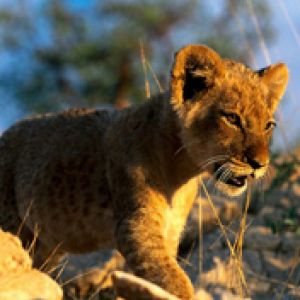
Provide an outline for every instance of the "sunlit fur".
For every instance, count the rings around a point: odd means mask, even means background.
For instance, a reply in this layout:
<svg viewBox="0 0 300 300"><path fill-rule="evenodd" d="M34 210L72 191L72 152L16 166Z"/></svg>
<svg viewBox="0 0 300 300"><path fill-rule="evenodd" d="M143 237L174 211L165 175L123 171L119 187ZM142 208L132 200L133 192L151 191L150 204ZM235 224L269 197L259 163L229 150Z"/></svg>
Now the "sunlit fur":
<svg viewBox="0 0 300 300"><path fill-rule="evenodd" d="M197 46L183 49L178 55L173 71L173 104L182 123L181 137L188 152L196 165L201 166L212 157L220 155L227 155L227 158L218 162L219 165L227 166L221 172L228 171L226 175L227 179L231 177L250 176L257 179L263 176L269 164L269 144L272 133L272 128L265 129L270 122L274 122L274 112L284 92L288 78L288 72L286 66L280 63L269 67L262 71L254 71L240 63L228 60L223 60L214 52L202 47ZM187 78L193 82L197 82L197 76L205 79L206 87L202 90L196 90L189 99L185 99L182 90L186 85ZM247 179L242 187L237 187L224 183L225 179L216 181L216 187L229 196L236 196L244 192L247 186ZM230 121L225 115L233 115L238 117L240 121L240 127ZM213 175L216 165L210 164L206 169ZM251 161L258 162L260 166L253 168Z"/></svg>
<svg viewBox="0 0 300 300"><path fill-rule="evenodd" d="M183 300L193 299L193 285L176 260L179 241L189 212L198 193L198 177L208 170L216 179L218 188L228 195L237 195L245 190L246 184L238 188L228 184L232 178L242 175L260 177L264 172L269 160L268 147L272 129L265 130L284 91L287 81L287 68L282 64L277 64L257 73L239 63L221 59L217 53L205 46L191 45L182 49L176 54L171 74L169 91L141 104L119 111L73 109L56 114L41 115L18 122L5 132L0 139L0 228L18 234L24 245L29 245L36 237L34 233L38 229L33 260L35 266L40 267L48 263L47 267L58 263L61 256L67 253L84 253L106 248L116 247L125 258L127 266L137 275L158 285ZM253 169L251 160L258 162L261 167Z"/></svg>

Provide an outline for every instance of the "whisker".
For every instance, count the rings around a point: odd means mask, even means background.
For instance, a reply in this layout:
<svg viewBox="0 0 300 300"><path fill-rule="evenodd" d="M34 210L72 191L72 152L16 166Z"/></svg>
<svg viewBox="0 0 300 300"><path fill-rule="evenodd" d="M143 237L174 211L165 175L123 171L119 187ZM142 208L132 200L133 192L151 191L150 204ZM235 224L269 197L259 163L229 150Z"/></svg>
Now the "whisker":
<svg viewBox="0 0 300 300"><path fill-rule="evenodd" d="M214 182L214 186L213 193L215 193L217 189L216 188L216 184L218 181L222 182L226 181L228 177L230 177L232 173L230 169L228 168L227 164L223 164L222 166L218 168L218 169L215 173L213 177L210 179L208 183L211 184ZM221 176L216 180L217 175L221 172L222 172Z"/></svg>
<svg viewBox="0 0 300 300"><path fill-rule="evenodd" d="M219 174L223 172L225 168L226 169L227 168L226 164L221 165L219 168L218 168L210 179L209 178L208 184L211 184L214 180L215 182L218 175Z"/></svg>
<svg viewBox="0 0 300 300"><path fill-rule="evenodd" d="M193 142L186 144L184 144L178 149L177 150L174 154L174 156L177 156L182 150L187 149L188 146L197 145L195 144L200 144L200 141L193 141Z"/></svg>
<svg viewBox="0 0 300 300"><path fill-rule="evenodd" d="M221 194L219 190L218 190L216 186L217 182L226 182L226 181L230 176L231 178L232 172L229 168L225 166L225 169L221 175L218 180L215 181L214 191L213 192L217 194L215 195L219 195Z"/></svg>
<svg viewBox="0 0 300 300"><path fill-rule="evenodd" d="M231 177L232 173L232 172L231 170L227 168L222 174L218 180L218 181L225 182L226 182L226 180L230 177Z"/></svg>
<svg viewBox="0 0 300 300"><path fill-rule="evenodd" d="M201 169L204 169L210 165L214 163L219 162L229 157L228 155L216 155L208 159L202 164Z"/></svg>
<svg viewBox="0 0 300 300"><path fill-rule="evenodd" d="M218 168L214 174L216 177L220 172L224 171L222 170L228 168L228 164L226 163L223 164Z"/></svg>
<svg viewBox="0 0 300 300"><path fill-rule="evenodd" d="M208 159L205 163L203 163L201 167L204 168L205 168L207 164L211 164L211 163L220 161L225 158L221 157L219 158L215 157L217 158L212 158Z"/></svg>

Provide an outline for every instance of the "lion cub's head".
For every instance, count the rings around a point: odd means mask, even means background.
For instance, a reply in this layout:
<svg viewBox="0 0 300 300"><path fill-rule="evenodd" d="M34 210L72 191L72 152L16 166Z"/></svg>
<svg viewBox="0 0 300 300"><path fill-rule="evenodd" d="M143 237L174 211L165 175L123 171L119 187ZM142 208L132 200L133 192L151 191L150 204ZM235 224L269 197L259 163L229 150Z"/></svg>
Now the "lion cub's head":
<svg viewBox="0 0 300 300"><path fill-rule="evenodd" d="M285 90L288 79L288 69L284 64L278 63L258 71L254 71L239 63L233 61L221 59L217 53L207 47L199 45L190 45L182 49L176 54L171 76L171 103L179 118L181 126L181 139L188 153L199 168L209 171L215 175L218 189L230 196L235 196L240 194L247 188L248 177L259 178L265 174L269 163L269 143L273 129L276 125L273 114Z"/></svg>

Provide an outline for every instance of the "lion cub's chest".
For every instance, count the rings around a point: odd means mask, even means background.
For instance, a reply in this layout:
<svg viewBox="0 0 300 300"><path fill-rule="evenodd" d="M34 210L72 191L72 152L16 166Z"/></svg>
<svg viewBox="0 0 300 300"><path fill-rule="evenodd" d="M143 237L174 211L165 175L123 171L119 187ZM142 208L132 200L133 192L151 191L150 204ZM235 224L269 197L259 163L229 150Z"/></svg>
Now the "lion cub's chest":
<svg viewBox="0 0 300 300"><path fill-rule="evenodd" d="M166 210L165 221L164 234L167 239L172 243L178 243L179 241L180 235L182 231L194 200L196 198L198 190L197 177L190 180L176 191L170 200L170 204L168 209Z"/></svg>

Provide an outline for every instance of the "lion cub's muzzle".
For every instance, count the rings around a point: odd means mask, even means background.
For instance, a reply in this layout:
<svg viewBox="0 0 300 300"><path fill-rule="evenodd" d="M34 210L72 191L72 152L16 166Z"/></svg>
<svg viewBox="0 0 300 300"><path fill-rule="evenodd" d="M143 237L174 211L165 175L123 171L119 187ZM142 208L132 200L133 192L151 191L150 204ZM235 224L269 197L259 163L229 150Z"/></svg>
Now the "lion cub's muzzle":
<svg viewBox="0 0 300 300"><path fill-rule="evenodd" d="M247 158L247 163L252 167L253 171L251 175L254 179L258 179L262 177L265 174L269 164L269 159L261 160L256 159L256 160L251 158Z"/></svg>
<svg viewBox="0 0 300 300"><path fill-rule="evenodd" d="M264 175L268 167L268 162L261 164L257 162L247 160L247 163L242 162L234 159L231 160L222 164L215 164L215 172L216 186L218 190L229 196L237 196L241 194L246 190L248 183L249 178L259 179Z"/></svg>

